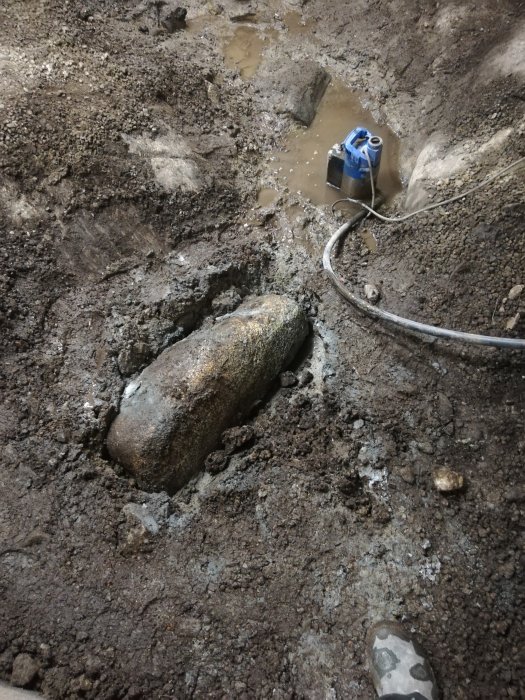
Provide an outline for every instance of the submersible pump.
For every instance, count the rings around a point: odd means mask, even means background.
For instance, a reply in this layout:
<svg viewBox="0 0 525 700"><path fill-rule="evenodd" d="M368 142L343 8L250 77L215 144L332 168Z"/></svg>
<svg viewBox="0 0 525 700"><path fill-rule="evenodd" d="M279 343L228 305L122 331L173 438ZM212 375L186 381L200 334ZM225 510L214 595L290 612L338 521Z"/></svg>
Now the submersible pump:
<svg viewBox="0 0 525 700"><path fill-rule="evenodd" d="M374 135L367 129L363 127L358 127L349 133L342 143L336 144L331 148L328 154L327 184L341 190L343 194L351 198L362 199L370 198L371 192L371 177L376 185L382 153L383 141L379 136Z"/></svg>

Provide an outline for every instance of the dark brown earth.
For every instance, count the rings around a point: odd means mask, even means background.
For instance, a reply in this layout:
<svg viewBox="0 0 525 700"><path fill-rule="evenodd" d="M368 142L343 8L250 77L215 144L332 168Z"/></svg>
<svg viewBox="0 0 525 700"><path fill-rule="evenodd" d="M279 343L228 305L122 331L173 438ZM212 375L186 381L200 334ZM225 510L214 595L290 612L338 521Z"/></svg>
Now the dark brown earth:
<svg viewBox="0 0 525 700"><path fill-rule="evenodd" d="M270 178L269 155L283 144L292 122L271 86L274 61L293 67L315 59L337 80L362 93L375 118L389 123L400 139L400 173L410 200L437 201L474 184L524 154L523 2L308 1L188 3L188 27L168 36L146 3L81 0L3 0L0 9L0 336L1 350L0 423L0 678L10 681L14 662L30 668L27 684L52 698L373 698L364 658L365 631L378 617L395 617L417 633L430 656L446 700L524 697L522 553L525 365L522 354L466 347L404 335L368 320L346 305L323 276L320 261L324 243L341 220L326 207L315 207ZM143 492L106 453L105 438L126 383L165 349L209 319L234 310L245 296L266 292L285 293L301 303L313 327L308 345L281 384L270 388L269 398L206 459L206 470L176 495ZM372 281L382 289L381 307L461 330L524 337L524 296L502 303L512 286L525 283L523 170L454 205L391 227L369 220L364 225L379 243L372 254L359 233L351 234L335 265L355 290ZM236 27L248 24L267 37L262 61L249 80L224 62L224 48ZM433 487L432 470L445 465L464 474L466 489L446 497ZM277 186L280 198L270 208L253 211L260 186ZM404 193L383 210L392 214L404 212ZM409 179L425 161L420 152L429 154L425 180ZM513 331L504 325L520 313Z"/></svg>

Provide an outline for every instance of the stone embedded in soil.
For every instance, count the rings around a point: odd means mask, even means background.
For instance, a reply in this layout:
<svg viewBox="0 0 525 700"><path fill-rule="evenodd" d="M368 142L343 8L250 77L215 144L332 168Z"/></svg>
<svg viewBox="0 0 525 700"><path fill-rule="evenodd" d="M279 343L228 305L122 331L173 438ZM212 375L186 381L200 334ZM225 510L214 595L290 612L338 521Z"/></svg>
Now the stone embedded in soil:
<svg viewBox="0 0 525 700"><path fill-rule="evenodd" d="M276 295L267 295L244 302L235 312L217 321L214 326L199 330L165 351L126 388L119 413L110 429L107 442L110 455L128 469L142 486L149 489L177 490L202 468L207 454L218 445L221 433L266 393L269 384L292 359L308 333L308 325L302 309L291 299Z"/></svg>
<svg viewBox="0 0 525 700"><path fill-rule="evenodd" d="M26 687L30 685L39 671L40 667L39 663L28 654L23 653L16 656L13 663L11 679L11 684L18 687Z"/></svg>
<svg viewBox="0 0 525 700"><path fill-rule="evenodd" d="M435 471L433 477L434 484L437 490L442 493L451 493L462 489L464 485L464 478L460 473L448 468L440 468Z"/></svg>
<svg viewBox="0 0 525 700"><path fill-rule="evenodd" d="M505 324L505 329L511 331L515 329L520 319L521 315L519 312L513 316L508 319Z"/></svg>
<svg viewBox="0 0 525 700"><path fill-rule="evenodd" d="M518 298L521 294L524 288L524 285L520 284L516 284L518 285L513 286L509 292L508 294L508 298L511 302L512 301Z"/></svg>
<svg viewBox="0 0 525 700"><path fill-rule="evenodd" d="M186 27L186 18L187 12L186 8L180 7L176 7L175 9L169 8L163 15L161 21L163 26L169 34L179 29L182 29Z"/></svg>
<svg viewBox="0 0 525 700"><path fill-rule="evenodd" d="M296 61L283 66L281 58L278 63L272 64L267 68L268 82L271 88L270 95L277 94L277 110L289 114L298 121L309 126L313 120L320 102L330 81L330 75L315 61L308 60Z"/></svg>
<svg viewBox="0 0 525 700"><path fill-rule="evenodd" d="M371 284L365 284L364 288L364 292L367 299L370 303L375 304L379 301L380 297L380 291L375 285Z"/></svg>

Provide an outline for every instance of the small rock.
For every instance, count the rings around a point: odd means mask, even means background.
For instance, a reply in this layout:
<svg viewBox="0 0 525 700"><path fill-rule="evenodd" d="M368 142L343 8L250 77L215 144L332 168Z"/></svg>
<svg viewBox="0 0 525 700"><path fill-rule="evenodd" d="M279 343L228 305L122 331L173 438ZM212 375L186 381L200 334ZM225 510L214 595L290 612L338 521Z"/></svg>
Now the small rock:
<svg viewBox="0 0 525 700"><path fill-rule="evenodd" d="M149 549L151 545L151 540L159 533L159 525L157 521L145 504L127 503L122 510L126 518L124 525L119 530L119 541L120 551L124 554L134 554Z"/></svg>
<svg viewBox="0 0 525 700"><path fill-rule="evenodd" d="M23 653L16 656L13 663L11 680L11 684L18 687L26 687L31 684L38 672L40 667L38 662L32 658L29 654Z"/></svg>
<svg viewBox="0 0 525 700"><path fill-rule="evenodd" d="M205 463L205 467L206 471L213 475L217 474L223 471L228 467L229 457L225 451L220 450L210 453L206 458Z"/></svg>
<svg viewBox="0 0 525 700"><path fill-rule="evenodd" d="M454 409L452 404L448 397L442 393L437 394L437 412L443 424L449 424L453 420L454 416Z"/></svg>
<svg viewBox="0 0 525 700"><path fill-rule="evenodd" d="M312 372L308 370L304 370L299 376L298 381L299 382L299 386L302 387L306 386L312 382L314 378L314 376Z"/></svg>
<svg viewBox="0 0 525 700"><path fill-rule="evenodd" d="M226 453L231 454L251 444L254 438L254 431L252 427L247 425L242 426L237 426L225 431L221 437Z"/></svg>
<svg viewBox="0 0 525 700"><path fill-rule="evenodd" d="M508 298L511 302L512 301L518 298L521 294L524 288L524 285L520 284L519 284L512 287L508 294Z"/></svg>
<svg viewBox="0 0 525 700"><path fill-rule="evenodd" d="M380 297L380 291L375 285L371 284L365 284L364 289L365 296L370 303L375 304L379 301Z"/></svg>
<svg viewBox="0 0 525 700"><path fill-rule="evenodd" d="M354 421L353 426L352 426L354 430L360 430L364 427L365 423L363 419L356 419L358 420Z"/></svg>
<svg viewBox="0 0 525 700"><path fill-rule="evenodd" d="M520 319L520 313L518 312L512 317L507 320L505 325L505 329L508 330L514 330L516 327Z"/></svg>
<svg viewBox="0 0 525 700"><path fill-rule="evenodd" d="M459 473L451 469L445 467L435 470L433 477L434 484L437 490L442 493L448 493L460 490L464 487L464 477Z"/></svg>
<svg viewBox="0 0 525 700"><path fill-rule="evenodd" d="M413 485L415 482L415 475L414 470L411 465L407 465L402 467L398 471L399 475L404 482Z"/></svg>
<svg viewBox="0 0 525 700"><path fill-rule="evenodd" d="M145 364L151 353L151 349L148 344L142 341L138 341L131 344L120 352L117 359L118 367L122 375L129 376L136 372Z"/></svg>
<svg viewBox="0 0 525 700"><path fill-rule="evenodd" d="M415 443L415 445L419 451L423 453L429 455L431 455L435 452L434 447L430 442L426 441L419 441Z"/></svg>
<svg viewBox="0 0 525 700"><path fill-rule="evenodd" d="M178 7L167 11L162 18L162 24L168 33L173 33L174 31L182 29L186 27L186 18L187 12L186 8Z"/></svg>
<svg viewBox="0 0 525 700"><path fill-rule="evenodd" d="M286 388L292 387L296 385L298 381L297 377L292 371L288 371L280 374L280 383L281 387Z"/></svg>
<svg viewBox="0 0 525 700"><path fill-rule="evenodd" d="M525 503L525 485L519 484L513 486L506 490L504 494L504 498L507 502L512 503Z"/></svg>

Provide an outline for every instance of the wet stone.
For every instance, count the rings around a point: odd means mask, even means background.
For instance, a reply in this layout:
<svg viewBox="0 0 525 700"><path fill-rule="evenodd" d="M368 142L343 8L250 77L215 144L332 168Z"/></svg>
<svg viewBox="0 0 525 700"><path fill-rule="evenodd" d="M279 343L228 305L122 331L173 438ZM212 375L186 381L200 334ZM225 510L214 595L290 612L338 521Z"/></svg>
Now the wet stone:
<svg viewBox="0 0 525 700"><path fill-rule="evenodd" d="M289 114L298 121L309 126L313 120L320 102L330 81L330 76L318 63L309 60L297 61L283 66L281 59L278 63L269 65L268 72L272 91L279 95L277 107L278 111Z"/></svg>
<svg viewBox="0 0 525 700"><path fill-rule="evenodd" d="M122 400L120 412L110 429L107 443L110 455L128 469L144 489L176 491L203 467L206 456L218 446L221 434L259 399L263 397L270 383L293 358L308 333L308 325L302 309L291 298L275 295L267 295L244 302L235 312L217 320L213 326L201 329L166 350L133 381L128 384Z"/></svg>

